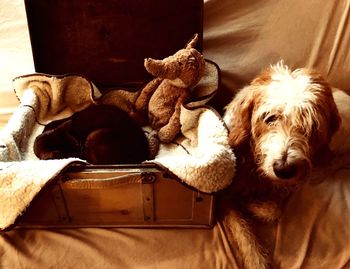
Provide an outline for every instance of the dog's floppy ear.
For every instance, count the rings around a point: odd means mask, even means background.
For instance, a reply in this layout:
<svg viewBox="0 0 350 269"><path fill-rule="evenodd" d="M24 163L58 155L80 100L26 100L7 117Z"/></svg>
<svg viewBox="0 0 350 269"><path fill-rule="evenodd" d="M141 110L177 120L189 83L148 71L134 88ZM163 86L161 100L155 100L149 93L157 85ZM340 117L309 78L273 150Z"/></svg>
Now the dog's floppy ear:
<svg viewBox="0 0 350 269"><path fill-rule="evenodd" d="M328 102L329 100L330 104L329 106L330 116L330 124L329 133L330 137L334 135L338 130L340 128L341 122L341 118L339 110L338 110L334 94L332 93L340 90L336 89L330 89L331 94L330 94Z"/></svg>
<svg viewBox="0 0 350 269"><path fill-rule="evenodd" d="M252 112L254 105L253 91L253 87L247 86L238 92L232 101L225 107L224 120L229 130L229 143L231 147L235 148L239 147L248 142L250 138L251 128L251 118Z"/></svg>
<svg viewBox="0 0 350 269"><path fill-rule="evenodd" d="M308 72L312 82L320 85L325 89L326 97L324 101L323 99L324 105L324 107L328 109L329 115L329 124L328 133L329 137L333 136L333 135L339 128L341 123L341 119L335 100L334 94L339 94L339 90L334 88L333 90L330 85L328 83L322 76L322 75L312 70Z"/></svg>
<svg viewBox="0 0 350 269"><path fill-rule="evenodd" d="M335 104L335 103L332 102L332 107L330 109L331 114L330 125L331 125L330 128L329 133L330 131L330 136L333 136L339 128L341 124L341 118L339 114L338 110Z"/></svg>

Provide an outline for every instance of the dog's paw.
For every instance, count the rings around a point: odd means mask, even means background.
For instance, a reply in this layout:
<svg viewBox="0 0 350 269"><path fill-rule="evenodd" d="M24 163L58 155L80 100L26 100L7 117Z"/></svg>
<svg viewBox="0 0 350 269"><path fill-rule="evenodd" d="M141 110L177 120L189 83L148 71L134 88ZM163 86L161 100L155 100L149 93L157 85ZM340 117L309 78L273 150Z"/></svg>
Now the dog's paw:
<svg viewBox="0 0 350 269"><path fill-rule="evenodd" d="M259 201L254 201L247 205L247 208L249 212L253 214L253 216L260 220L264 222L271 223L277 222L280 218L282 214L282 210L280 205L274 202L268 201L263 201L265 202Z"/></svg>

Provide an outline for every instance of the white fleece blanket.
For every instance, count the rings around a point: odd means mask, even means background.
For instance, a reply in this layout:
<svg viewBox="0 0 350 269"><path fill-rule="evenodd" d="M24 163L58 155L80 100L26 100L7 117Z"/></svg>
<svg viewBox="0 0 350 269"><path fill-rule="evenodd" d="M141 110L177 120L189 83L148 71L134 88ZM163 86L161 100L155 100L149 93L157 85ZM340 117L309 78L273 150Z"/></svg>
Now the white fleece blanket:
<svg viewBox="0 0 350 269"><path fill-rule="evenodd" d="M44 125L51 121L68 117L92 104L113 104L127 111L138 94L121 90L114 90L107 93L102 96L96 87L88 80L82 76L70 75L60 77L41 74L33 74L14 79L14 87L16 94L20 101L20 105L7 124L0 132L0 229L5 229L12 225L20 215L24 213L29 204L45 185L52 181L64 168L73 163L80 163L84 165L86 161L72 158L59 160L38 160L33 151L33 144L35 137L43 131ZM218 191L226 187L230 184L235 172L235 157L228 144L228 134L224 124L219 115L212 109L203 105L215 94L218 87L218 71L213 64L207 63L206 74L194 90L197 97L190 103L182 107L181 113L182 135L172 144L161 144L159 152L155 159L147 161L156 164L170 172L182 182L201 191L209 193Z"/></svg>

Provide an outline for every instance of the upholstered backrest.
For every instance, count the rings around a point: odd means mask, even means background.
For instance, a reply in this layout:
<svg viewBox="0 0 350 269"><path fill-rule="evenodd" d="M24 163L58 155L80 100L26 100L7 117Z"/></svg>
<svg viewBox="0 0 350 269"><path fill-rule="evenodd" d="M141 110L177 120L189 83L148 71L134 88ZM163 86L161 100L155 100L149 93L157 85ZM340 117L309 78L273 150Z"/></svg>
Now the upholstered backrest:
<svg viewBox="0 0 350 269"><path fill-rule="evenodd" d="M221 67L222 75L223 89L234 92L250 80L264 68L282 59L292 68L303 67L311 67L317 69L334 86L344 89L350 88L350 33L349 14L350 4L348 0L330 1L308 0L256 0L252 1L242 0L206 0L204 7L204 55L208 58L213 60Z"/></svg>

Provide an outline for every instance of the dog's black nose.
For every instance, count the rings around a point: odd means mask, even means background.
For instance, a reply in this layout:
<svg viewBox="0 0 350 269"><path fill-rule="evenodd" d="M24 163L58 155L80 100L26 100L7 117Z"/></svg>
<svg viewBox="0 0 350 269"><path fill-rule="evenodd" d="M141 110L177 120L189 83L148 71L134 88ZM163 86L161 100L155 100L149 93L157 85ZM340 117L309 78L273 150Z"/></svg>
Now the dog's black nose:
<svg viewBox="0 0 350 269"><path fill-rule="evenodd" d="M295 164L290 164L282 160L278 160L274 162L273 167L274 172L276 176L282 179L289 179L296 175L297 169L297 168Z"/></svg>

